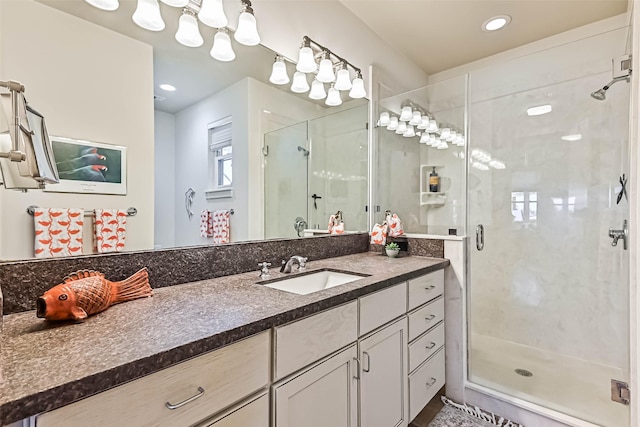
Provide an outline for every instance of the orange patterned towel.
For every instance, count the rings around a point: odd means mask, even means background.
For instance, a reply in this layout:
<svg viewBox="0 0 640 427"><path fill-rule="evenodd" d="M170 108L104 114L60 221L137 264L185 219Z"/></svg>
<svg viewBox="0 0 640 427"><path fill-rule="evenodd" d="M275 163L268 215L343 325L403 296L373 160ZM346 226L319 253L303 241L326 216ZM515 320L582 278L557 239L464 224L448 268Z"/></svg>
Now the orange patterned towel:
<svg viewBox="0 0 640 427"><path fill-rule="evenodd" d="M370 243L377 245L384 245L386 242L387 232L388 228L386 223L381 225L376 223L373 227L371 233L371 239Z"/></svg>
<svg viewBox="0 0 640 427"><path fill-rule="evenodd" d="M213 213L209 210L202 210L200 217L200 237L213 237Z"/></svg>
<svg viewBox="0 0 640 427"><path fill-rule="evenodd" d="M213 243L221 244L230 242L230 211L226 210L216 210L213 214L213 220L212 224L213 230Z"/></svg>
<svg viewBox="0 0 640 427"><path fill-rule="evenodd" d="M399 215L395 214L389 214L386 218L386 222L389 226L388 235L392 237L396 237L404 235L404 231L403 229L402 222L398 216Z"/></svg>
<svg viewBox="0 0 640 427"><path fill-rule="evenodd" d="M36 208L34 212L35 238L35 258L60 257L83 254L83 238L82 233L84 222L83 213L83 209L61 208Z"/></svg>
<svg viewBox="0 0 640 427"><path fill-rule="evenodd" d="M125 246L126 232L127 214L125 210L107 209L95 209L95 219L94 223L95 241L95 247L98 253L121 252Z"/></svg>

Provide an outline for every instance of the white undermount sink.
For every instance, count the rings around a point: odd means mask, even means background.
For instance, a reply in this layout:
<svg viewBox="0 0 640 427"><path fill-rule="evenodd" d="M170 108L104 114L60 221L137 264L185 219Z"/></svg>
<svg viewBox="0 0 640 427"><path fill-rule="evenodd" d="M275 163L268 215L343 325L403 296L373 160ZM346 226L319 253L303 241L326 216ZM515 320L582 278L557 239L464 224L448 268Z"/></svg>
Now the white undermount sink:
<svg viewBox="0 0 640 427"><path fill-rule="evenodd" d="M297 294L304 295L330 288L358 280L368 276L363 274L355 273L351 273L329 270L321 270L316 272L304 273L299 273L292 277L288 278L280 279L264 284L264 286Z"/></svg>

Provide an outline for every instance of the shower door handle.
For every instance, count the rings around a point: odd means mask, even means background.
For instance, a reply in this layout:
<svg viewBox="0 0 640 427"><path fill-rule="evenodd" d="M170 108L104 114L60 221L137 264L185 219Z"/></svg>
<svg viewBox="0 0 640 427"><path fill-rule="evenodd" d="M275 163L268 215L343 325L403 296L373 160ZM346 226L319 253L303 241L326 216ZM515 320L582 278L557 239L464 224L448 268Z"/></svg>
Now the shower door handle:
<svg viewBox="0 0 640 427"><path fill-rule="evenodd" d="M482 224L478 224L476 228L476 247L478 251L482 251L484 247L484 228Z"/></svg>
<svg viewBox="0 0 640 427"><path fill-rule="evenodd" d="M623 249L627 251L628 228L628 224L627 220L624 220L622 229L618 230L614 230L613 228L609 228L608 236L612 238L612 246L617 246L618 240L623 239Z"/></svg>

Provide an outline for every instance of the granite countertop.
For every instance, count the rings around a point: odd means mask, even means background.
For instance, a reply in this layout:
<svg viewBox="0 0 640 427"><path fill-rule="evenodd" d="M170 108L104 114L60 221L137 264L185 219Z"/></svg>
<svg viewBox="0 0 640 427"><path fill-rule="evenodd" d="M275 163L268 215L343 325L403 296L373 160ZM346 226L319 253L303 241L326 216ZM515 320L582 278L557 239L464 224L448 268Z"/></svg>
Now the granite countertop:
<svg viewBox="0 0 640 427"><path fill-rule="evenodd" d="M408 256L394 259L376 253L369 252L309 262L306 271L329 268L371 275L354 282L306 295L298 295L258 285L258 271L156 289L153 297L120 304L78 323L52 323L36 318L34 311L4 316L4 327L0 343L0 426L38 413L53 409L170 366L179 362L268 329L346 302L396 283L440 269L450 263L445 259ZM272 268L272 279L296 274L285 275Z"/></svg>

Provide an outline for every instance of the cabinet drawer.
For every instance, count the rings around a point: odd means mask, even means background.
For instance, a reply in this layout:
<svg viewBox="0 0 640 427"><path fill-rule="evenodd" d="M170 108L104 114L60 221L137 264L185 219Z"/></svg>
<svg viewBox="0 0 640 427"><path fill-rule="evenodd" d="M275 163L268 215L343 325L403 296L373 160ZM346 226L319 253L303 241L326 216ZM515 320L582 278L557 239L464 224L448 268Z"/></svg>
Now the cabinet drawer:
<svg viewBox="0 0 640 427"><path fill-rule="evenodd" d="M404 314L406 307L406 282L405 282L365 296L359 299L359 336L362 336Z"/></svg>
<svg viewBox="0 0 640 427"><path fill-rule="evenodd" d="M166 426L193 425L266 386L269 381L269 370L270 336L268 331L255 336L173 366L158 372L58 409L38 416L37 427L86 427L89 422L92 427L123 425L134 426ZM177 404L195 396L200 396L173 410L167 408L166 403Z"/></svg>
<svg viewBox="0 0 640 427"><path fill-rule="evenodd" d="M246 427L269 427L269 400L268 393L265 392L259 396L240 406L224 413L212 420L202 424L198 427L235 427L239 426Z"/></svg>
<svg viewBox="0 0 640 427"><path fill-rule="evenodd" d="M408 281L408 311L412 310L417 307L439 296L444 293L444 271L442 269Z"/></svg>
<svg viewBox="0 0 640 427"><path fill-rule="evenodd" d="M431 328L444 319L444 298L440 297L409 314L409 341L412 341L426 331Z"/></svg>
<svg viewBox="0 0 640 427"><path fill-rule="evenodd" d="M430 360L420 367L412 374L409 377L409 411L410 415L409 419L413 420L425 406L437 393L445 383L445 353L443 348L430 359Z"/></svg>
<svg viewBox="0 0 640 427"><path fill-rule="evenodd" d="M443 346L445 338L444 323L441 324L417 339L411 344L409 346L409 372L411 372L415 369Z"/></svg>
<svg viewBox="0 0 640 427"><path fill-rule="evenodd" d="M339 349L357 340L357 300L349 303L314 315L275 329L275 367L274 378L279 379L334 352Z"/></svg>

